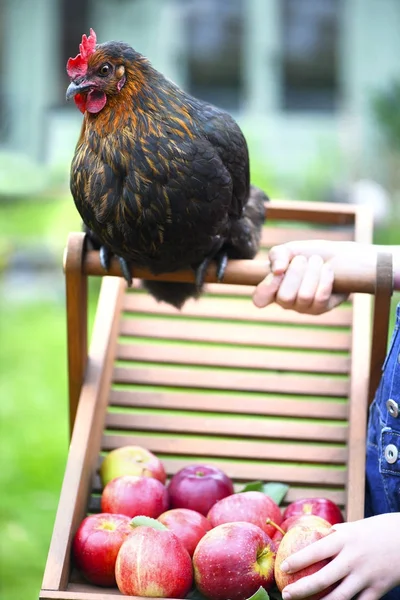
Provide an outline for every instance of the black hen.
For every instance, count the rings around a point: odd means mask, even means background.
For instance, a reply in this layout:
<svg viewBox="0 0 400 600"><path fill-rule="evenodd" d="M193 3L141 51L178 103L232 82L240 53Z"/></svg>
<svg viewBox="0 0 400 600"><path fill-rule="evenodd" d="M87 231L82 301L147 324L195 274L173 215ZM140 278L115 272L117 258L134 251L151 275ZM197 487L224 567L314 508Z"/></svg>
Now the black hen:
<svg viewBox="0 0 400 600"><path fill-rule="evenodd" d="M85 223L102 246L102 263L107 266L108 254L113 253L119 257L125 279L131 280L131 265L141 265L156 274L192 267L196 273L195 284L146 281L143 285L157 298L180 308L188 297L197 297L202 289L206 269L212 259L218 262L218 277L222 279L227 258L253 258L258 250L267 198L264 193L249 185L249 159L246 141L236 122L226 112L190 96L154 69L146 59L125 43L113 42L97 45L95 35L92 30L89 38L83 37L79 56L68 61L67 70L71 80L66 98L74 97L76 104L84 114L83 126L71 168L71 190L77 207Z"/></svg>

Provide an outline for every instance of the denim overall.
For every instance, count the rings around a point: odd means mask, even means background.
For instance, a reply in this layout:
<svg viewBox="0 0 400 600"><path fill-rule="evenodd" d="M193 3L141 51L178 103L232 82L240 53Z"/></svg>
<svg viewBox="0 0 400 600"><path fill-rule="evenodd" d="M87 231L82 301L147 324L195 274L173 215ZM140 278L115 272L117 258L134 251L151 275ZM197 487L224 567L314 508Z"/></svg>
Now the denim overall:
<svg viewBox="0 0 400 600"><path fill-rule="evenodd" d="M366 517L383 513L394 512L400 512L400 303L396 312L396 322L389 349L383 368L382 378L376 393L375 399L370 408L368 428L366 465L366 490L365 513ZM383 596L384 600L400 600L400 585ZM399 551L393 559L393 568L400 570L400 530L398 533Z"/></svg>

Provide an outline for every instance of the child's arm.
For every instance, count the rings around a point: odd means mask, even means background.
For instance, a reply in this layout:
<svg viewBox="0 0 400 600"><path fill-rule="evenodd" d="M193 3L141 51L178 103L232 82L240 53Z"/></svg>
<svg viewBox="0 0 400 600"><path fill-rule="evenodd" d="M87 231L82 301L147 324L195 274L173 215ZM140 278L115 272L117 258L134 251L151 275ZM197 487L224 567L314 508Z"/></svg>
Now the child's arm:
<svg viewBox="0 0 400 600"><path fill-rule="evenodd" d="M400 584L400 570L397 559L400 554L400 513L390 513L372 517L358 521L335 525L331 534L312 544L289 557L283 565L288 567L287 572L293 573L303 568L326 558L335 557L326 566L312 575L303 578L283 589L283 600L299 600L320 592L335 583L337 587L326 596L327 600L350 600L355 597L361 600L378 600L387 592Z"/></svg>
<svg viewBox="0 0 400 600"><path fill-rule="evenodd" d="M253 296L253 301L256 306L263 307L275 301L283 307L311 314L318 314L328 311L344 300L346 296L332 294L335 265L345 261L351 261L355 267L359 264L360 268L367 263L376 264L378 251L391 252L393 256L394 278L394 289L400 290L400 246L383 246L360 244L353 242L334 242L321 240L307 241L291 242L274 247L270 250L269 257L271 264L271 274L258 285Z"/></svg>

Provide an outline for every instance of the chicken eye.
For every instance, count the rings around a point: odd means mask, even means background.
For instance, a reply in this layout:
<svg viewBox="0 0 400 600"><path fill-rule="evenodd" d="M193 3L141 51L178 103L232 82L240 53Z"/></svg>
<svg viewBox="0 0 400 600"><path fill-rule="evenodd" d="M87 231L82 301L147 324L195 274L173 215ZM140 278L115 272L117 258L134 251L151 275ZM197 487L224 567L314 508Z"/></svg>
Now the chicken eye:
<svg viewBox="0 0 400 600"><path fill-rule="evenodd" d="M98 73L99 75L104 77L108 75L111 72L112 68L110 64L109 63L105 63L99 68Z"/></svg>

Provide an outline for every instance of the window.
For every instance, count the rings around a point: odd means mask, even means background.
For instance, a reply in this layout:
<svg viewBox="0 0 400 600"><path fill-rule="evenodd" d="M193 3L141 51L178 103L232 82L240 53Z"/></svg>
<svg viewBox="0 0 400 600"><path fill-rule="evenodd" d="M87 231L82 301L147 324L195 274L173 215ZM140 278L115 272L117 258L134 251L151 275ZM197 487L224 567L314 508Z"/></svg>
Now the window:
<svg viewBox="0 0 400 600"><path fill-rule="evenodd" d="M241 78L242 47L243 33L242 16L243 0L232 0L228 2L219 0L182 0L183 17L185 21L185 32L187 39L187 83L186 88L192 95L229 110L237 110L240 105L242 83Z"/></svg>
<svg viewBox="0 0 400 600"><path fill-rule="evenodd" d="M338 41L340 0L282 0L282 33L283 53L282 76L282 107L287 110L320 111L331 112L335 110L338 98Z"/></svg>

